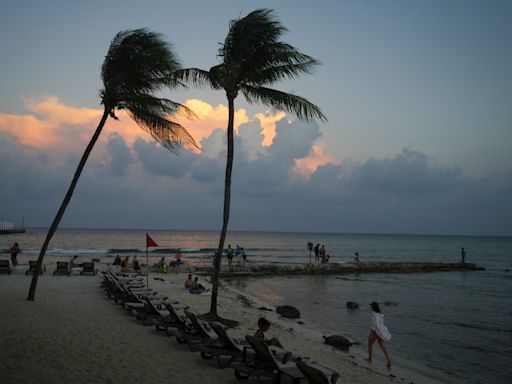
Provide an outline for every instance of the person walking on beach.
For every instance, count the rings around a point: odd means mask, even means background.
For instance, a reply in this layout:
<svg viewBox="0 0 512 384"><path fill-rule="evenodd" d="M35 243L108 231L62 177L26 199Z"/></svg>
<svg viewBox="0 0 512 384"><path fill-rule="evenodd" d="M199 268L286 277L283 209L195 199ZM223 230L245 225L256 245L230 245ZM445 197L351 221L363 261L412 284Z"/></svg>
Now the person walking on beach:
<svg viewBox="0 0 512 384"><path fill-rule="evenodd" d="M230 271L232 271L232 262L234 253L233 248L232 250L230 243L226 251L226 255L228 260L228 263Z"/></svg>
<svg viewBox="0 0 512 384"><path fill-rule="evenodd" d="M362 267L359 257L359 256L358 252L355 252L354 263L354 265L355 263L360 270Z"/></svg>
<svg viewBox="0 0 512 384"><path fill-rule="evenodd" d="M373 302L370 304L372 311L371 318L372 324L369 335L368 340L368 356L367 360L370 364L372 361L372 347L374 342L377 341L385 355L387 362L387 367L390 368L391 367L391 363L387 349L384 341L388 341L392 338L390 333L384 324L384 317L380 310L379 304L377 302Z"/></svg>
<svg viewBox="0 0 512 384"><path fill-rule="evenodd" d="M465 250L463 246L461 249L461 263L464 264L465 262L466 251Z"/></svg>
<svg viewBox="0 0 512 384"><path fill-rule="evenodd" d="M314 250L315 257L315 261L318 262L319 260L319 254L320 244L317 243L313 250Z"/></svg>
<svg viewBox="0 0 512 384"><path fill-rule="evenodd" d="M11 261L14 267L15 267L18 265L17 256L18 253L21 253L21 251L17 242L15 242L10 248L11 257Z"/></svg>
<svg viewBox="0 0 512 384"><path fill-rule="evenodd" d="M241 247L241 251L242 263L242 269L245 269L245 265L246 259L247 257L243 247Z"/></svg>
<svg viewBox="0 0 512 384"><path fill-rule="evenodd" d="M326 255L326 250L325 245L322 245L319 251L319 254L321 263L325 263Z"/></svg>
<svg viewBox="0 0 512 384"><path fill-rule="evenodd" d="M180 272L180 267L182 263L182 254L180 249L178 248L176 256L175 255L176 260L176 264L175 271L176 273Z"/></svg>

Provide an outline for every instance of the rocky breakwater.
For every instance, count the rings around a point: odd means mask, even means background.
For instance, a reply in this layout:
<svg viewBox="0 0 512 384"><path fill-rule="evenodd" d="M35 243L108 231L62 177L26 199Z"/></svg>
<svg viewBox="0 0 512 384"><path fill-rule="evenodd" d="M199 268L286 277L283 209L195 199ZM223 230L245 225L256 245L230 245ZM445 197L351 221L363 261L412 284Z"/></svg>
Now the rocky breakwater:
<svg viewBox="0 0 512 384"><path fill-rule="evenodd" d="M264 265L251 268L251 275L289 275L312 274L341 274L364 273L406 273L429 272L452 271L471 271L484 270L484 268L476 266L474 263L439 263L417 262L366 262L358 265L354 264L303 264L277 265Z"/></svg>

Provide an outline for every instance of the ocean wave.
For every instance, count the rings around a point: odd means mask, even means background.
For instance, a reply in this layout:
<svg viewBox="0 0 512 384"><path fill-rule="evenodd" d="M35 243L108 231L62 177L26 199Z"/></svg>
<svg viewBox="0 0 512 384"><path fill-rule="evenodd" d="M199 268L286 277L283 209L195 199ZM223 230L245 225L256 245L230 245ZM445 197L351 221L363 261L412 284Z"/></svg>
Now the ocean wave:
<svg viewBox="0 0 512 384"><path fill-rule="evenodd" d="M498 327L479 324L474 324L459 322L436 321L435 323L441 325L455 326L465 328L487 331L502 333L512 333L512 329L500 328Z"/></svg>

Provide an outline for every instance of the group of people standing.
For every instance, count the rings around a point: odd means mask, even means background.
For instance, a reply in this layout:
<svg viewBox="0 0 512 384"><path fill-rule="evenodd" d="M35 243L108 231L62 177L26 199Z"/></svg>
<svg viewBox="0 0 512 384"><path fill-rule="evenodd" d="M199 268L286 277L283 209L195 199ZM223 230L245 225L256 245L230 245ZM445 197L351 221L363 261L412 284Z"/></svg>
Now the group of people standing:
<svg viewBox="0 0 512 384"><path fill-rule="evenodd" d="M171 261L168 264L165 259L165 256L162 257L158 265L159 269L160 272L164 273L168 273L170 269L177 273L180 272L182 263L183 263L181 249L178 248L177 252L175 256L175 260Z"/></svg>
<svg viewBox="0 0 512 384"><path fill-rule="evenodd" d="M315 247L313 249L315 256L315 260L316 262L320 262L323 264L329 263L330 256L327 252L325 245L320 245L318 242Z"/></svg>
<svg viewBox="0 0 512 384"><path fill-rule="evenodd" d="M245 268L245 264L247 257L244 248L238 244L237 243L235 251L231 246L231 244L229 244L227 249L226 250L226 256L228 263L229 268L232 272L233 268L233 259L236 258L236 266L239 270Z"/></svg>

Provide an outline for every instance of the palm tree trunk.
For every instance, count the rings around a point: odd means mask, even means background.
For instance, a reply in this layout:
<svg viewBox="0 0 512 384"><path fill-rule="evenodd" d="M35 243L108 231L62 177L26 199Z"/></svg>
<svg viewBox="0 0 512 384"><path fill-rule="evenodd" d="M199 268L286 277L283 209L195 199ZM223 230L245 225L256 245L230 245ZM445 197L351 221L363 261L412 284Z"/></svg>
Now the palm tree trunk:
<svg viewBox="0 0 512 384"><path fill-rule="evenodd" d="M229 113L227 132L227 158L225 178L224 208L223 213L223 224L218 247L215 257L215 261L212 282L212 295L210 311L208 315L211 318L218 317L217 310L217 302L219 278L221 267L221 263L225 240L227 233L230 211L231 180L233 164L234 142L234 98L228 95Z"/></svg>
<svg viewBox="0 0 512 384"><path fill-rule="evenodd" d="M43 260L50 241L55 233L74 192L76 185L88 158L100 134L109 115L109 111L106 107L100 122L85 151L75 172L73 179L57 213L50 227L43 245L41 249L33 275L28 295L27 300L34 301L36 288L38 279L40 273Z"/></svg>

